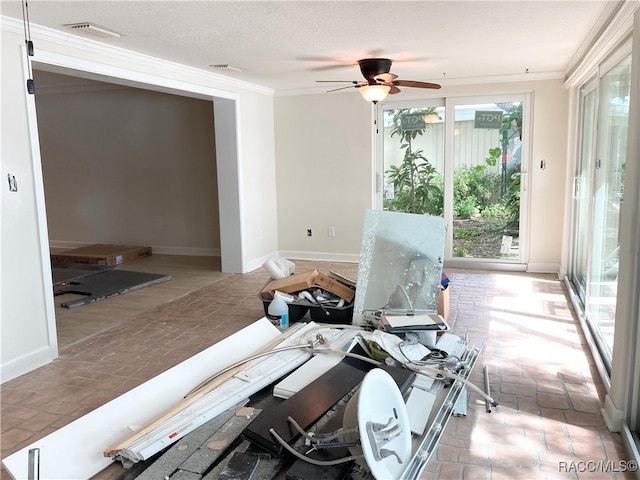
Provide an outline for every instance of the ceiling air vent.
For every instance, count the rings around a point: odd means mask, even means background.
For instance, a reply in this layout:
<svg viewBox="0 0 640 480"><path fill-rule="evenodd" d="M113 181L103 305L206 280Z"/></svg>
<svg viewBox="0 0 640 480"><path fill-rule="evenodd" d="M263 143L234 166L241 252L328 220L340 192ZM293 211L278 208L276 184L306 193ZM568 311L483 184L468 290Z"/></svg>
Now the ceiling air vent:
<svg viewBox="0 0 640 480"><path fill-rule="evenodd" d="M97 36L105 38L118 38L122 35L116 32L89 22L80 22L82 23L66 24L64 26L80 32L83 32Z"/></svg>
<svg viewBox="0 0 640 480"><path fill-rule="evenodd" d="M243 71L239 68L235 67L228 64L215 64L209 66L216 69L238 72L242 72Z"/></svg>

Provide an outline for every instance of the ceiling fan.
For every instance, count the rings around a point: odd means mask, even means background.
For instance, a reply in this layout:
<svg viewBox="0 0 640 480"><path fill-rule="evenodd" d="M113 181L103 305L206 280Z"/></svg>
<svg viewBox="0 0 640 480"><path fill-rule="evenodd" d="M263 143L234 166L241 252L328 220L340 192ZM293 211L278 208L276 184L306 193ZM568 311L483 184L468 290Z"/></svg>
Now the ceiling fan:
<svg viewBox="0 0 640 480"><path fill-rule="evenodd" d="M384 58L368 58L357 61L365 81L349 81L352 85L329 90L328 92L336 91L348 88L357 88L365 99L375 104L385 98L387 94L395 94L401 91L399 87L426 88L431 89L438 89L442 87L438 84L411 80L400 80L397 75L390 73L392 60ZM341 81L323 80L317 82L339 82Z"/></svg>

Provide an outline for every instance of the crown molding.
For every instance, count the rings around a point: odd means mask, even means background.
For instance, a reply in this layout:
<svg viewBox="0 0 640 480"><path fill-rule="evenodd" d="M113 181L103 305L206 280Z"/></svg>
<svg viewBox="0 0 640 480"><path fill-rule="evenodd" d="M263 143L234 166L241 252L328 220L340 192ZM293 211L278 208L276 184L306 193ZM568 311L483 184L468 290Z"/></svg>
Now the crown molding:
<svg viewBox="0 0 640 480"><path fill-rule="evenodd" d="M182 78L191 78L203 84L208 85L215 83L217 88L223 87L246 90L261 94L273 96L275 91L270 88L192 67L113 46L51 28L35 24L30 25L31 38L34 42L36 55L33 57L33 61L38 61L37 40L45 41L68 48L72 48L84 53L94 54L102 57L124 62L131 63L158 71L170 71ZM24 34L23 22L19 19L0 15L0 29L13 33Z"/></svg>
<svg viewBox="0 0 640 480"><path fill-rule="evenodd" d="M571 87L578 87L592 77L598 64L604 60L621 42L631 34L633 25L633 17L640 4L637 0L625 0L623 4L607 9L603 13L603 18L597 25L601 27L598 31L595 27L591 36L586 40L578 52L582 56L573 60L567 70L567 79L564 86Z"/></svg>

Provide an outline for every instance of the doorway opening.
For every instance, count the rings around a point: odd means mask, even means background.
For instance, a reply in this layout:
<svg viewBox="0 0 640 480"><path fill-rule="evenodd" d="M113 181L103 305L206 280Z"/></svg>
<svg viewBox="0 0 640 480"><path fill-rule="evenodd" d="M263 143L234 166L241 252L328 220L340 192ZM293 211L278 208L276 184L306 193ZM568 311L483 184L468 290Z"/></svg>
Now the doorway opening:
<svg viewBox="0 0 640 480"><path fill-rule="evenodd" d="M65 57L39 49L38 61L33 63L34 70L38 70L143 89L143 90L167 93L208 101L213 110L214 124L208 128L214 129L217 140L214 145L217 179L220 247L219 245L220 265L219 270L230 273L240 273L244 271L240 222L238 178L239 167L238 160L236 109L237 95L202 86L146 75L124 69L113 69L114 76L110 76L111 68L91 62ZM56 328L55 306L53 300L53 284L51 276L49 240L45 202L44 182L40 154L38 124L35 100L29 100L29 125L32 141L36 191L36 200L40 235L39 239L45 286L51 293L51 298L47 300L47 321L51 348L57 356L58 342Z"/></svg>

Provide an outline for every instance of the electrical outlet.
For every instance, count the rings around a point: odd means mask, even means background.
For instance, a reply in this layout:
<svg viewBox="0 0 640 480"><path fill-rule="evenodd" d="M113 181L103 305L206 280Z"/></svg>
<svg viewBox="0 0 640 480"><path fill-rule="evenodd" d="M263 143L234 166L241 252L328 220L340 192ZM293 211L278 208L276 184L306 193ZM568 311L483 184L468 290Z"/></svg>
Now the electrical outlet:
<svg viewBox="0 0 640 480"><path fill-rule="evenodd" d="M307 230L307 236L310 237L312 236L312 229L310 228L308 229Z"/></svg>
<svg viewBox="0 0 640 480"><path fill-rule="evenodd" d="M331 226L329 227L328 228L328 236L331 237L335 237L335 227Z"/></svg>

